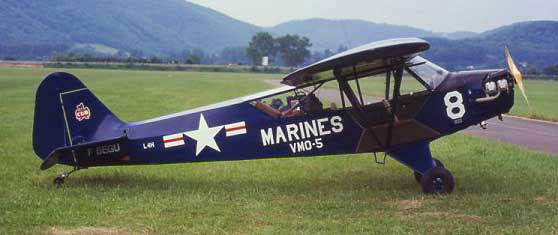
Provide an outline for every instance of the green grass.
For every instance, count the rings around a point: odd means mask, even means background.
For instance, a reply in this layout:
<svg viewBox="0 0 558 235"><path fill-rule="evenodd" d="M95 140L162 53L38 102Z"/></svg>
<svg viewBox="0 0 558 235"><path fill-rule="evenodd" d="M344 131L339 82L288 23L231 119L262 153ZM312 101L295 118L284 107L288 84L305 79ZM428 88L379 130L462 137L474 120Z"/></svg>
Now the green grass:
<svg viewBox="0 0 558 235"><path fill-rule="evenodd" d="M518 88L515 97L515 104L510 114L513 115L546 120L554 121L558 122L558 81L530 80L524 81L527 95L531 105L531 108L529 108Z"/></svg>
<svg viewBox="0 0 558 235"><path fill-rule="evenodd" d="M524 80L525 88L531 105L530 109L517 87L516 89L515 100L515 104L510 113L511 115L558 122L558 81L542 80ZM385 78L381 77L373 77L373 78L360 79L361 90L365 95L373 97L384 97L385 87ZM405 77L401 89L402 93L414 92L424 90L424 87L414 79L410 77ZM325 87L338 89L336 83L329 83ZM351 82L351 85L356 88L355 82Z"/></svg>
<svg viewBox="0 0 558 235"><path fill-rule="evenodd" d="M456 191L450 196L428 196L422 194L410 171L393 160L385 166L375 165L370 155L352 155L312 158L134 167L97 168L81 171L70 177L62 188L53 187L51 180L60 172L70 168L59 166L44 172L39 170L40 160L34 155L31 144L34 92L40 81L50 70L36 69L0 69L0 156L3 161L0 165L0 234L31 233L149 233L224 234L269 233L290 234L294 233L429 234L549 234L558 232L558 158L459 134L433 142L433 151L453 173L457 181ZM68 70L82 79L104 103L126 121L136 121L234 97L266 88L258 79L272 79L274 75L83 70Z"/></svg>

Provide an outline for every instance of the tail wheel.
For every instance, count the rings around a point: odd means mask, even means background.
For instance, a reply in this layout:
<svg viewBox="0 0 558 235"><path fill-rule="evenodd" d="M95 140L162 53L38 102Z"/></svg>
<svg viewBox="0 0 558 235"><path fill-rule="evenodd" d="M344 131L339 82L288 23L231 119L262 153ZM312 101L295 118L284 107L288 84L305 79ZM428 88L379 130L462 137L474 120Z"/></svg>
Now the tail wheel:
<svg viewBox="0 0 558 235"><path fill-rule="evenodd" d="M442 167L435 167L426 172L427 173L422 176L421 181L421 185L424 193L431 194L437 193L438 194L449 194L453 192L455 184L454 179L452 175L446 168Z"/></svg>
<svg viewBox="0 0 558 235"><path fill-rule="evenodd" d="M60 177L56 177L53 181L54 184L58 186L62 185L64 182L64 178L59 176Z"/></svg>
<svg viewBox="0 0 558 235"><path fill-rule="evenodd" d="M445 168L444 164L439 160L435 158L432 158L434 165L434 167L440 167ZM423 176L422 174L415 171L414 174L415 180L419 183L421 183L421 180Z"/></svg>

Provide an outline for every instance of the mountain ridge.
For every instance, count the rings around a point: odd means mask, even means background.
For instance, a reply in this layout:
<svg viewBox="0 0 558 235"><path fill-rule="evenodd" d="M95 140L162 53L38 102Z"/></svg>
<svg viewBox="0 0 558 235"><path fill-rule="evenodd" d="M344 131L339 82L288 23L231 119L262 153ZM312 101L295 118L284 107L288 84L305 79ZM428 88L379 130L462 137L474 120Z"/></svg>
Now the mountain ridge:
<svg viewBox="0 0 558 235"><path fill-rule="evenodd" d="M307 32L311 32L317 30L317 25L319 29L326 29L337 28L337 32L342 33L348 33L346 27L355 27L355 24L359 26L364 26L358 29L368 29L372 28L372 30L368 30L367 34L376 33L391 34L397 36L397 34L405 34L407 38L413 35L420 37L441 37L451 39L459 39L477 37L481 35L481 33L466 31L440 32L436 32L411 26L385 23L378 23L370 21L357 19L336 19L314 18L307 19L303 19L291 20L271 27L263 28L273 33L280 34L291 33L295 32L301 35L308 36ZM381 36L376 38L372 37L370 38L381 40L385 38L389 38L389 36ZM387 29L387 31L378 32L383 29Z"/></svg>
<svg viewBox="0 0 558 235"><path fill-rule="evenodd" d="M348 47L355 47L369 42L398 37L419 37L440 36L437 34L429 31L407 26L378 23L362 20L348 19L334 20L319 18L310 18L312 19L294 20L283 23L266 29L275 35L296 34L310 38L314 45L313 49L319 50L330 49L336 49L341 45Z"/></svg>
<svg viewBox="0 0 558 235"><path fill-rule="evenodd" d="M211 51L218 51L224 47L244 45L251 35L260 30L259 27L234 19L211 9L181 0L160 0L156 2L148 0L126 0L112 1L106 0L84 1L60 0L38 1L29 1L5 0L0 9L0 15L4 20L0 25L0 30L7 33L0 33L0 43L9 44L21 43L33 44L41 43L45 44L54 43L94 43L125 50L143 50L151 54L167 54L173 51L179 51L186 48L192 48L216 49Z"/></svg>
<svg viewBox="0 0 558 235"><path fill-rule="evenodd" d="M341 45L348 45L349 48L373 41L397 37L417 37L425 39L431 43L431 49L424 54L438 64L453 70L473 68L490 68L506 66L503 56L503 48L509 46L517 60L523 65L524 69L540 69L546 66L558 64L558 48L556 43L558 39L558 21L525 21L503 26L480 33L458 31L451 33L441 33L428 31L406 26L401 26L385 24L379 24L368 21L313 19L291 21L274 27L270 31L276 34L294 32L308 37L316 45L315 50L324 50L324 44L329 43L327 47L334 50ZM343 29L343 27L349 28L349 30ZM359 31L367 31L360 34Z"/></svg>
<svg viewBox="0 0 558 235"><path fill-rule="evenodd" d="M25 1L13 0L4 0L0 7L0 16L3 20L0 24L0 58L13 57L17 59L46 59L50 56L63 53L98 53L141 56L171 56L179 54L186 50L202 49L211 55L219 54L223 48L235 48L246 47L252 36L257 32L268 31L277 36L288 34L297 34L309 37L314 46L310 50L321 51L328 50L335 51L339 48L358 46L373 41L401 37L414 37L425 38L431 42L433 48L426 54L436 61L451 68L481 67L500 65L501 49L508 44L517 58L525 64L541 67L558 62L558 48L554 45L558 38L558 21L527 21L504 26L481 33L467 32L440 33L409 26L386 24L353 19L335 20L316 18L289 21L269 28L264 28L235 19L212 9L182 0L121 0L117 1L105 0L29 0Z"/></svg>

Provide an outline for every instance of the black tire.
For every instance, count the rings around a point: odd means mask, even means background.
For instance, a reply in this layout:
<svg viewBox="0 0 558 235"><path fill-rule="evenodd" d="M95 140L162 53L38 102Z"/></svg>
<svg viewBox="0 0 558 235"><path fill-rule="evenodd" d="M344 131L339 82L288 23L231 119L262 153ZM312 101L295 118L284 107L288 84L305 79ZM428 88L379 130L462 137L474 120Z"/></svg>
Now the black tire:
<svg viewBox="0 0 558 235"><path fill-rule="evenodd" d="M53 181L54 184L58 186L62 185L64 182L64 178L60 177L56 177Z"/></svg>
<svg viewBox="0 0 558 235"><path fill-rule="evenodd" d="M421 183L421 180L423 175L415 171L414 173L414 177L417 182L420 183Z"/></svg>
<svg viewBox="0 0 558 235"><path fill-rule="evenodd" d="M442 167L434 167L428 171L423 177L422 175L421 183L422 189L424 193L429 194L449 194L453 192L455 184L454 179L451 173L446 169Z"/></svg>
<svg viewBox="0 0 558 235"><path fill-rule="evenodd" d="M433 162L434 160L435 167L440 167L445 168L444 164L439 160L435 158L432 158Z"/></svg>
<svg viewBox="0 0 558 235"><path fill-rule="evenodd" d="M434 163L434 167L440 167L444 168L445 167L443 163L439 160L435 158L432 158L432 159ZM414 177L417 182L420 183L421 183L421 178L422 180L423 175L415 171L414 173Z"/></svg>

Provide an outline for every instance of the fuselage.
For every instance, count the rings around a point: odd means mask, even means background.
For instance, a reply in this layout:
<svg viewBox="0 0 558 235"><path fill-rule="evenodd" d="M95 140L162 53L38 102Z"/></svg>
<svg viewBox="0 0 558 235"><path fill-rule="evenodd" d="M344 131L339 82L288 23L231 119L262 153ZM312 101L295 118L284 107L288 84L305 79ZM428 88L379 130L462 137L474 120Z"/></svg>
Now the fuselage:
<svg viewBox="0 0 558 235"><path fill-rule="evenodd" d="M504 70L492 70L451 73L433 90L403 95L401 99L401 107L397 114L400 120L393 127L391 141L387 140L388 125L386 117L382 119L381 109L377 108L378 104L366 105L363 109L370 121L366 127L356 116L355 109L324 110L318 113L285 118L275 118L256 108L252 103L262 97L253 96L241 102L234 102L230 105L212 106L191 112L139 123L131 124L122 127L122 131L127 137L111 143L94 147L79 162L85 166L159 164L190 162L224 161L288 157L302 157L357 153L390 151L404 145L433 140L466 128L509 111L513 104L513 92L512 85L502 90L494 100L484 101L487 96L485 85L487 81L507 80L508 84L513 84L508 72Z"/></svg>

